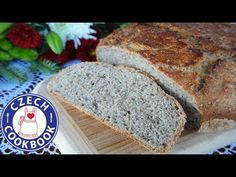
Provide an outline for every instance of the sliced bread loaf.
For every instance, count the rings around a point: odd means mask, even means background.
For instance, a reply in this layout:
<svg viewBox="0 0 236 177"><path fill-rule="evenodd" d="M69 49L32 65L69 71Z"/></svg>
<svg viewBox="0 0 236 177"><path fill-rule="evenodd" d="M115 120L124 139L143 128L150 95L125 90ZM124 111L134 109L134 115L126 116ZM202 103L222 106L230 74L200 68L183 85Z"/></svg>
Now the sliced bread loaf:
<svg viewBox="0 0 236 177"><path fill-rule="evenodd" d="M229 119L236 120L236 52L235 48L236 44L236 24L181 24L155 23L147 24L143 23L141 24L132 24L127 27L115 31L107 37L101 40L97 48L96 53L98 60L112 64L122 64L142 70L153 76L160 86L169 94L175 97L181 104L188 117L187 120L186 128L191 129L199 129L201 125L207 124L214 119L214 123L221 118L225 123Z"/></svg>
<svg viewBox="0 0 236 177"><path fill-rule="evenodd" d="M181 106L173 97L166 94L156 83L152 78L132 68L121 66L114 66L109 64L93 62L86 62L66 68L52 78L48 85L48 90L60 98L76 106L79 110L83 111L116 130L127 135L136 140L149 149L158 152L167 152L172 148L184 128L186 116Z"/></svg>

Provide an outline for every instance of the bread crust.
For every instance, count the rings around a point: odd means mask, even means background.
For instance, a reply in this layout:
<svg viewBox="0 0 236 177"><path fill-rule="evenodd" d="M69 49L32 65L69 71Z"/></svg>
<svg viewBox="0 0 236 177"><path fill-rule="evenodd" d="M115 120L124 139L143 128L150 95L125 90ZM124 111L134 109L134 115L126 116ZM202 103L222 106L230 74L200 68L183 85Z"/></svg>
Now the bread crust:
<svg viewBox="0 0 236 177"><path fill-rule="evenodd" d="M161 72L175 83L188 95L196 102L195 107L199 112L201 116L201 122L208 121L215 118L219 119L224 118L236 120L236 75L235 71L236 65L236 25L232 24L209 23L193 24L174 24L166 23L136 24L128 25L128 27L117 30L107 37L101 40L96 50L98 51L103 48L111 48L124 51L129 55L139 55L154 69ZM212 90L217 91L216 94ZM212 89L213 84L215 88ZM216 103L218 100L219 104Z"/></svg>
<svg viewBox="0 0 236 177"><path fill-rule="evenodd" d="M107 126L132 139L149 150L153 152L159 153L163 153L167 152L171 150L181 134L184 129L184 127L186 120L186 116L182 107L173 97L167 94L162 90L166 97L170 98L174 101L173 104L178 107L178 111L180 116L180 120L177 128L171 139L170 143L165 146L159 147L155 147L148 144L135 137L131 134L126 131L124 131L119 128L115 126L111 123L103 120L94 114L85 109L84 109L78 105L76 105L66 98L62 96L53 90L52 87L53 82L56 82L59 77L60 79L61 75L63 75L68 73L73 70L76 69L79 64L68 67L52 77L49 82L47 86L47 90L48 90L50 94L54 96L60 100L69 104L75 107L82 112L94 118ZM155 84L157 84L156 83L152 77L143 72L130 67L119 65L118 68L125 68L129 70L130 72L134 72L139 73L146 76L149 80ZM99 62L92 62L101 65L108 65L110 64Z"/></svg>

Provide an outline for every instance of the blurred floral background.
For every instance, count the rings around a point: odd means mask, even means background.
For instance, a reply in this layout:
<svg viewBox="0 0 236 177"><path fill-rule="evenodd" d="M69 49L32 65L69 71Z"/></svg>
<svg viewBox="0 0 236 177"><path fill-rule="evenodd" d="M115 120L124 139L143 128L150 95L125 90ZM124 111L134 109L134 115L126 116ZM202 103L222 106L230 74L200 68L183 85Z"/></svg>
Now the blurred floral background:
<svg viewBox="0 0 236 177"><path fill-rule="evenodd" d="M95 49L100 39L106 36L116 29L121 28L127 25L127 23L0 23L0 80L8 82L22 83L27 80L27 74L24 73L34 72L37 68L38 69L46 73L54 73L59 71L65 63L90 61L96 61ZM13 67L12 62L16 62L14 61L19 60L24 63L27 63L27 67L19 69Z"/></svg>

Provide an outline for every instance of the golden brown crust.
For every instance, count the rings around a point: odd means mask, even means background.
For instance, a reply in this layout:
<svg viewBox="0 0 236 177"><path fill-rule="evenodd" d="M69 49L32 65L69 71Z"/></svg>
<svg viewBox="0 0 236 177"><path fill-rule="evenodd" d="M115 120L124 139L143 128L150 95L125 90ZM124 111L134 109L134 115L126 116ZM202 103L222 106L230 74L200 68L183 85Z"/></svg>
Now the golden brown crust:
<svg viewBox="0 0 236 177"><path fill-rule="evenodd" d="M196 101L197 109L202 115L203 121L216 117L217 118L223 118L236 119L236 101L235 96L236 92L235 88L236 78L235 70L236 52L236 24L224 24L216 23L212 24L208 23L177 23L173 24L167 23L143 23L141 24L132 24L125 28L118 30L101 41L98 47L114 47L127 50L131 53L141 55L151 65L172 79L181 88ZM214 70L210 69L216 64L217 66ZM225 62L218 63L219 59ZM224 78L226 77L231 79Z"/></svg>
<svg viewBox="0 0 236 177"><path fill-rule="evenodd" d="M170 65L175 65L180 67L187 66L195 67L195 66L204 59L203 53L211 54L211 53L223 50L227 51L228 49L233 50L236 46L236 41L235 37L236 29L236 25L216 24L215 25L211 24L165 24L133 24L121 30L117 30L111 35L104 39L100 41L100 46L104 45L109 45L118 46L123 48L127 48L131 51L137 52L139 54L145 57L153 64L157 64L162 63ZM226 32L233 29L234 33L231 31L230 35Z"/></svg>
<svg viewBox="0 0 236 177"><path fill-rule="evenodd" d="M228 60L218 60L213 66L209 68L209 73L205 78L205 82L204 86L201 90L199 95L198 100L201 104L199 107L202 111L203 112L202 121L213 118L225 118L232 119L236 120L236 107L235 109L236 101L236 63L232 61Z"/></svg>
<svg viewBox="0 0 236 177"><path fill-rule="evenodd" d="M198 74L195 72L191 72L173 71L169 71L166 69L162 67L160 67L159 70L173 80L185 90L188 90L188 93L192 95L196 93L198 88Z"/></svg>
<svg viewBox="0 0 236 177"><path fill-rule="evenodd" d="M179 50L177 52L171 48L171 49L150 50L143 50L139 51L139 54L144 57L147 58L149 58L151 63L155 65L155 64L160 63L166 64L168 65L182 67L196 65L202 58L202 54L199 50L189 49L183 50L185 49Z"/></svg>
<svg viewBox="0 0 236 177"><path fill-rule="evenodd" d="M232 24L220 23L202 23L198 24L196 23L192 23L188 24L187 23L183 24L173 24L173 26L175 26L181 29L184 29L195 35L203 37L204 39L208 39L213 42L213 45L227 49L231 49L236 47L236 40L235 35L236 29L236 25Z"/></svg>

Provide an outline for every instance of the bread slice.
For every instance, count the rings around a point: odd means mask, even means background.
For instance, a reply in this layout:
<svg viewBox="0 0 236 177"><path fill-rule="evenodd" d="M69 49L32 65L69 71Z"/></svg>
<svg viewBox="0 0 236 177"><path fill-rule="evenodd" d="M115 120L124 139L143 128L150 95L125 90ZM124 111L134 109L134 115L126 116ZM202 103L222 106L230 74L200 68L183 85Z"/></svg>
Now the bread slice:
<svg viewBox="0 0 236 177"><path fill-rule="evenodd" d="M132 68L121 66L115 66L108 64L93 62L87 62L75 65L74 65L61 71L51 79L48 85L48 90L57 96L75 106L80 110L90 115L114 129L136 140L149 149L158 152L167 152L172 148L184 128L186 116L181 106L173 97L166 94L156 83L153 79Z"/></svg>
<svg viewBox="0 0 236 177"><path fill-rule="evenodd" d="M139 69L153 76L158 84L169 94L175 97L181 104L188 117L187 120L186 129L197 130L202 125L214 119L218 120L223 118L225 122L230 119L236 120L236 52L235 48L236 44L236 25L230 24L209 24L204 23L200 24L187 24L153 23L132 24L127 27L117 30L107 37L101 40L97 48L96 53L98 61L105 62L112 64L122 64Z"/></svg>

